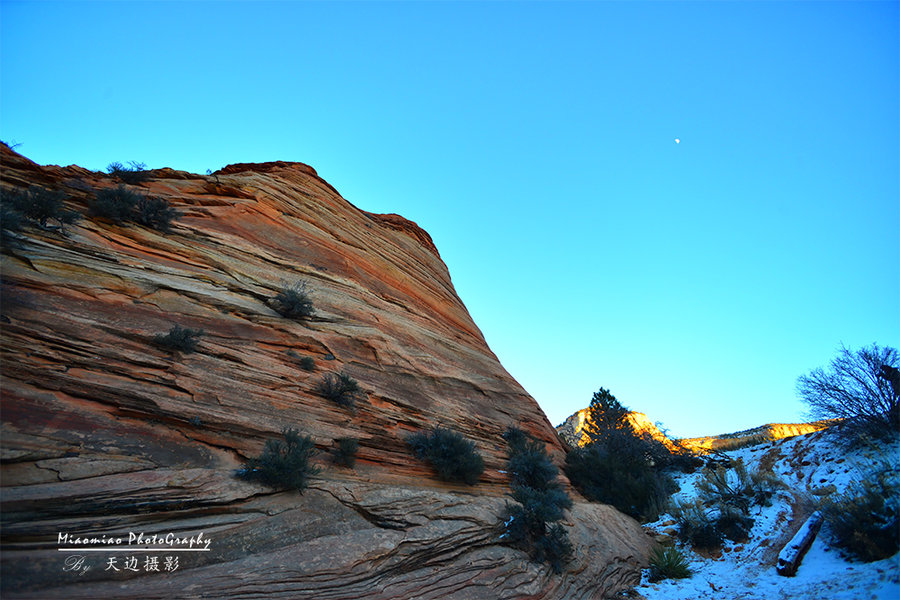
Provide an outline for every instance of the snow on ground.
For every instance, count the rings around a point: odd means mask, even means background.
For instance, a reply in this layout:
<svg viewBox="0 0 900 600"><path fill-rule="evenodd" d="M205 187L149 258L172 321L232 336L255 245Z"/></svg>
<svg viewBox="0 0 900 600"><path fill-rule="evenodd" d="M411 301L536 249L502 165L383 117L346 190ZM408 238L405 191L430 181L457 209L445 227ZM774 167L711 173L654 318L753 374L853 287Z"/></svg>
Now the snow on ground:
<svg viewBox="0 0 900 600"><path fill-rule="evenodd" d="M778 554L812 511L815 498L830 490L843 491L851 481L860 479L880 465L897 465L900 445L894 444L887 448L876 446L849 451L838 443L834 433L828 430L727 452L732 459L742 458L749 472L753 472L761 465L772 470L789 488L777 493L770 507L753 506L749 515L756 520L746 543L726 542L721 552L703 556L681 543L676 544L689 560L693 575L688 579L650 583L645 569L642 584L634 589L648 600L699 600L703 599L752 600L900 600L900 554L882 561L871 563L849 561L832 548L826 527L820 532L793 578L777 575L775 568ZM696 484L700 477L699 471L677 477L681 489L674 498L683 501L696 497ZM650 531L675 536L674 520L668 515L663 515L659 520L646 526Z"/></svg>

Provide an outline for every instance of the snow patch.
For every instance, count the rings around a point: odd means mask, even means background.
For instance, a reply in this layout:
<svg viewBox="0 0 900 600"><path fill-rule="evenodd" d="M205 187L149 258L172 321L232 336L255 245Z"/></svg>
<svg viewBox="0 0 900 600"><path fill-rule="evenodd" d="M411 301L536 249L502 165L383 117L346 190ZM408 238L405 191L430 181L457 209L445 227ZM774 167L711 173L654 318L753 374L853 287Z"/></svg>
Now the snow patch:
<svg viewBox="0 0 900 600"><path fill-rule="evenodd" d="M648 583L649 570L645 570L641 585L634 589L648 600L699 600L703 599L762 600L900 600L900 554L882 561L867 563L848 561L832 546L825 528L818 534L794 577L786 577L776 574L777 554L801 527L811 512L814 498L830 491L840 492L881 464L896 465L900 450L900 444L895 443L886 448L863 448L849 452L841 446L834 433L827 430L740 449L726 453L732 459L742 458L749 472L754 472L761 465L768 467L789 487L773 496L771 507L754 506L749 515L756 520L746 543L725 542L720 557L703 558L684 543L677 545L687 559L693 574L692 578ZM696 486L701 476L700 471L675 477L680 487L673 499L680 502L690 502L698 496ZM672 516L664 515L646 528L660 533L671 527Z"/></svg>

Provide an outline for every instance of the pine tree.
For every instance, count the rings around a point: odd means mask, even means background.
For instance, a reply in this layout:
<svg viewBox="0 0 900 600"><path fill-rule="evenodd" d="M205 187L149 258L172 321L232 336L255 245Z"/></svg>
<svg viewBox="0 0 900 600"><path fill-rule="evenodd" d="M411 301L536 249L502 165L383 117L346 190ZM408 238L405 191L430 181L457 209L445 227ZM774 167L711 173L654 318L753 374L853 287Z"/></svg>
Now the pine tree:
<svg viewBox="0 0 900 600"><path fill-rule="evenodd" d="M588 416L584 425L584 431L588 438L590 443L597 443L606 438L611 431L631 429L631 424L626 418L629 412L615 397L609 390L601 387L599 391L594 393L588 409Z"/></svg>

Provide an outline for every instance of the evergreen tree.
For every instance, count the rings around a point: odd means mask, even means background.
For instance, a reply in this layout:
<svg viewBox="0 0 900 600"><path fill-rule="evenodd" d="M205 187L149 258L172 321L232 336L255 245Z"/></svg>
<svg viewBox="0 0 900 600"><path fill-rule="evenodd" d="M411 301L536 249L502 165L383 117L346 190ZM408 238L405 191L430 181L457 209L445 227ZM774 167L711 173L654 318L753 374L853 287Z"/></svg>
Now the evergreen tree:
<svg viewBox="0 0 900 600"><path fill-rule="evenodd" d="M599 391L594 393L588 409L588 416L584 425L584 432L587 436L590 443L597 443L606 439L612 431L632 429L630 422L626 419L628 411L615 397L609 390L601 387Z"/></svg>

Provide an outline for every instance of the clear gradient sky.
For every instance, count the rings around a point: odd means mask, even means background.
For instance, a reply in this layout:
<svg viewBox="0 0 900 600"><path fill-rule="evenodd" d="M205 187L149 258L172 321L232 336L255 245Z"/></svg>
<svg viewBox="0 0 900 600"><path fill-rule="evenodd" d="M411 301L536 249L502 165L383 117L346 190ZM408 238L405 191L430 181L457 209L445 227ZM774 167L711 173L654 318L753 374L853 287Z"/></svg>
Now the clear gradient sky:
<svg viewBox="0 0 900 600"><path fill-rule="evenodd" d="M535 397L555 425L586 404L601 385L680 437L728 432L771 422L801 421L805 408L795 396L796 377L831 360L840 344L900 346L900 162L898 2L253 2L1 2L0 7L0 138L39 164L76 164L99 171L112 161L137 161L201 173L233 163L278 160L307 162L354 204L367 211L400 213L431 233L465 303L503 365Z"/></svg>

